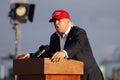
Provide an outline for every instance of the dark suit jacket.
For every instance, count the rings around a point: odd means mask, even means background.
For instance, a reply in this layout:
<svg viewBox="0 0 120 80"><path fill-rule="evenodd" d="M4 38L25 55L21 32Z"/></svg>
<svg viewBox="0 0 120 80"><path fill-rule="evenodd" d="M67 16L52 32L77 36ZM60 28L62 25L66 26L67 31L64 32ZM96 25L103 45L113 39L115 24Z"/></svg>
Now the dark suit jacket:
<svg viewBox="0 0 120 80"><path fill-rule="evenodd" d="M84 75L83 75L81 80L103 80L103 77L101 72L93 56L92 52L88 39L87 35L85 30L76 26L73 26L68 34L65 44L64 49L68 54L69 58L72 59L76 60L83 61L85 66L84 71L85 72ZM50 40L50 50L41 56L42 57L51 57L53 53L57 52L55 51L60 51L60 41L59 37L56 33L56 32L52 34Z"/></svg>

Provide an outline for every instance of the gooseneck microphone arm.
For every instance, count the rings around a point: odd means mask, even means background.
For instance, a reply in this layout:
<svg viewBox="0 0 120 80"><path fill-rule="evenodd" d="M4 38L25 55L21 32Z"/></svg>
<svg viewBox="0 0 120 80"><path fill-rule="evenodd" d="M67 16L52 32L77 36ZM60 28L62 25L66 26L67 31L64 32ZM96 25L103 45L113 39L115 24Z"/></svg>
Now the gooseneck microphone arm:
<svg viewBox="0 0 120 80"><path fill-rule="evenodd" d="M39 57L47 51L48 51L50 47L47 45L42 45L38 48L40 49L35 53L34 52L34 57L38 58Z"/></svg>

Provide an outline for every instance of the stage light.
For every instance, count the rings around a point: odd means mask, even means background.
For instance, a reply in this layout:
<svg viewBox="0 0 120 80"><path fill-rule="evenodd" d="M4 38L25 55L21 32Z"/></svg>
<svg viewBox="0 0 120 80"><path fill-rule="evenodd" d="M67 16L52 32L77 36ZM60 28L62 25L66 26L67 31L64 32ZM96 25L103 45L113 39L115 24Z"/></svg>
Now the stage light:
<svg viewBox="0 0 120 80"><path fill-rule="evenodd" d="M15 13L15 19L22 23L26 23L27 19L26 18L28 10L28 4L19 4L19 3L15 5L15 10L14 15Z"/></svg>
<svg viewBox="0 0 120 80"><path fill-rule="evenodd" d="M27 18L31 23L33 21L34 13L35 5L34 4L22 3L13 3L15 4L11 4L11 9L9 13L9 17L14 21L16 20L21 23L26 23L27 22Z"/></svg>

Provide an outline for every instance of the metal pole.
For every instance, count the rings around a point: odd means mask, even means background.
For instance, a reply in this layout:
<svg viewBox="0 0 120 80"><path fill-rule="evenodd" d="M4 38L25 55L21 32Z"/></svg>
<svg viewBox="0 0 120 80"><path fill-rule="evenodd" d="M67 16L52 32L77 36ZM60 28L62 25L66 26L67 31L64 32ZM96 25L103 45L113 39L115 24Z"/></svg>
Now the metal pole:
<svg viewBox="0 0 120 80"><path fill-rule="evenodd" d="M18 24L15 24L13 27L14 32L15 30L15 56L14 54L15 57L19 54L21 53L21 39L20 32L20 28Z"/></svg>
<svg viewBox="0 0 120 80"><path fill-rule="evenodd" d="M14 58L19 54L21 53L21 35L19 34L21 34L19 25L17 24L16 23L13 27L14 32L15 30L15 51ZM17 75L14 75L14 80L17 80Z"/></svg>

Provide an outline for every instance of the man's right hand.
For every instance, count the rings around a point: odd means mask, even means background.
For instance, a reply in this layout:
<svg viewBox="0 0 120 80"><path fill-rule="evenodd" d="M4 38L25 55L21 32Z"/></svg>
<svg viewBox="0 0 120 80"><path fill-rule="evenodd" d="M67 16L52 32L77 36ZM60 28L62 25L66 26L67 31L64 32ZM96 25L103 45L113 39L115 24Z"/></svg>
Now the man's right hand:
<svg viewBox="0 0 120 80"><path fill-rule="evenodd" d="M26 54L19 55L15 58L17 59L25 59L29 58L29 53L24 53Z"/></svg>

